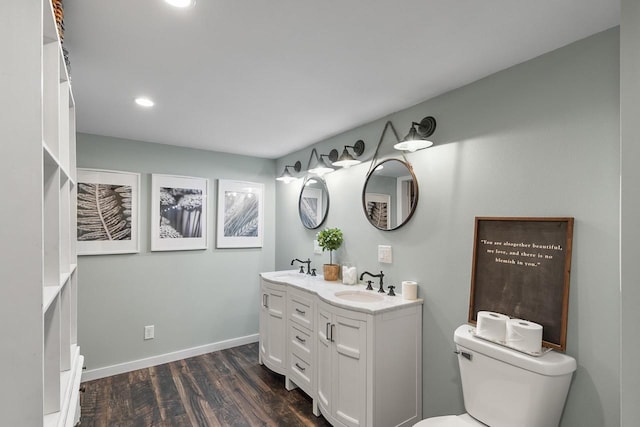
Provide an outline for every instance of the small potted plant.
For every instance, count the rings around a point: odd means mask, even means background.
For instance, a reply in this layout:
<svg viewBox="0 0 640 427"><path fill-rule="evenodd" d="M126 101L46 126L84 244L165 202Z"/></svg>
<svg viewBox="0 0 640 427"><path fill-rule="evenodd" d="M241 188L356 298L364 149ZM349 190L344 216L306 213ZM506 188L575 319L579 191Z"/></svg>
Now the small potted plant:
<svg viewBox="0 0 640 427"><path fill-rule="evenodd" d="M324 279L328 281L334 281L338 280L340 267L338 264L333 264L332 256L333 252L339 248L343 242L343 232L338 228L327 228L317 233L317 240L320 247L322 247L323 252L327 250L330 252L330 264L323 264L323 271Z"/></svg>

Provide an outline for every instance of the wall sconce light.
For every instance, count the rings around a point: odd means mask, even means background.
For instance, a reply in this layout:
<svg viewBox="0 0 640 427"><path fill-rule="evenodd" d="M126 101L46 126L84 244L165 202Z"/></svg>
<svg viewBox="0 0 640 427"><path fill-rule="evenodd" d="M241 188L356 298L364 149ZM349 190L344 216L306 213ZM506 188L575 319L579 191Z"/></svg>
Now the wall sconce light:
<svg viewBox="0 0 640 427"><path fill-rule="evenodd" d="M395 149L403 151L415 152L417 150L427 148L432 146L433 142L427 139L429 137L434 133L436 126L436 121L434 117L429 116L422 119L420 123L413 122L408 133L403 140L394 145Z"/></svg>
<svg viewBox="0 0 640 427"><path fill-rule="evenodd" d="M328 154L323 154L319 155L315 148L314 148L311 153L307 167L308 172L315 175L322 176L336 170L329 164L322 158L327 157L331 161L337 160L338 156L338 152L334 149Z"/></svg>
<svg viewBox="0 0 640 427"><path fill-rule="evenodd" d="M335 167L336 166L347 168L354 165L361 163L361 161L354 158L349 152L346 148L352 148L355 155L355 157L359 157L364 152L365 148L365 144L363 140L358 140L353 146L345 145L340 157L332 163Z"/></svg>
<svg viewBox="0 0 640 427"><path fill-rule="evenodd" d="M297 162L293 165L287 165L284 167L284 171L281 176L280 176L275 180L281 181L287 184L295 180L296 178L289 172L288 168L293 168L296 173L301 171L301 162L299 161L295 161Z"/></svg>

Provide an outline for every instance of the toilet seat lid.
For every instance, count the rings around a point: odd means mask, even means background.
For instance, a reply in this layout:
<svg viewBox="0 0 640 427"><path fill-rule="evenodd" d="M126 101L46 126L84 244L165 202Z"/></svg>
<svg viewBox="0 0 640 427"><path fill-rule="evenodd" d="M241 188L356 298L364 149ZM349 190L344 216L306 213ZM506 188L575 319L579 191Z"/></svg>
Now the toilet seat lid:
<svg viewBox="0 0 640 427"><path fill-rule="evenodd" d="M486 426L467 414L462 415L458 416L453 415L437 417L425 419L414 425L414 427L475 427Z"/></svg>

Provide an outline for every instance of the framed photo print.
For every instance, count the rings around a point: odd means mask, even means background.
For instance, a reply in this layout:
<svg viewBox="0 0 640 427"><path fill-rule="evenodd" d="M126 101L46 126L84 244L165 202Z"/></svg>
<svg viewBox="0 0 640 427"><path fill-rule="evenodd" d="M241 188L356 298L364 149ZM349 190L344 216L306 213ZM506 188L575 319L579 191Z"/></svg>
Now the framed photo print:
<svg viewBox="0 0 640 427"><path fill-rule="evenodd" d="M264 202L264 185L259 183L219 179L218 184L217 248L240 248L263 247Z"/></svg>
<svg viewBox="0 0 640 427"><path fill-rule="evenodd" d="M389 194L367 193L366 192L365 197L366 212L368 220L377 228L385 230L391 228L390 225L389 211L391 202L391 197Z"/></svg>
<svg viewBox="0 0 640 427"><path fill-rule="evenodd" d="M78 168L77 173L77 211L76 215L77 227L77 255L91 255L139 253L139 198L140 174L129 172Z"/></svg>
<svg viewBox="0 0 640 427"><path fill-rule="evenodd" d="M151 237L151 251L198 250L207 249L208 185L208 180L203 178L167 175L152 174Z"/></svg>

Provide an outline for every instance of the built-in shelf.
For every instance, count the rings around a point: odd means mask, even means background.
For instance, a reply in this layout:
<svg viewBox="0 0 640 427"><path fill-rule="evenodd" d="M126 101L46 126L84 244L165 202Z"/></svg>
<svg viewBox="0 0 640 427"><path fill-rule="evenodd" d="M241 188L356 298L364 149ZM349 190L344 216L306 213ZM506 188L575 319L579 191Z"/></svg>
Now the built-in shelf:
<svg viewBox="0 0 640 427"><path fill-rule="evenodd" d="M79 391L81 380L81 372L70 370L60 372L60 395L65 396L64 403L60 411L45 415L44 418L43 427L55 427L72 425L67 418L71 416L69 404L79 399ZM73 366L83 367L84 362L84 357L80 355L78 346L72 346L71 350ZM61 416L65 416L65 420L61 420Z"/></svg>
<svg viewBox="0 0 640 427"><path fill-rule="evenodd" d="M60 291L61 287L59 286L43 286L43 308L42 310L44 314L48 310L52 303L57 297Z"/></svg>
<svg viewBox="0 0 640 427"><path fill-rule="evenodd" d="M52 5L50 1L43 0L42 21L43 29L43 45L52 42L57 42L58 38L57 28L54 17Z"/></svg>
<svg viewBox="0 0 640 427"><path fill-rule="evenodd" d="M0 322L8 332L5 337L11 350L7 357L12 362L0 365L0 375L5 383L11 384L11 392L4 397L2 425L71 427L77 424L79 416L78 388L80 383L83 360L77 342L77 311L76 196L76 167L75 106L69 78L50 0L28 1L0 1L0 16L5 17L6 25L0 26L0 34L4 40L11 40L3 53L8 60L1 64L0 95L5 102L0 103L0 138L7 143L0 145L0 153L9 167L0 169L0 177L5 182L20 183L22 197L14 198L0 214L0 221L11 228L2 234L2 269L6 298L0 298Z"/></svg>
<svg viewBox="0 0 640 427"><path fill-rule="evenodd" d="M55 166L59 165L57 158L52 152L45 141L43 139L42 143L43 151L43 162L46 164Z"/></svg>
<svg viewBox="0 0 640 427"><path fill-rule="evenodd" d="M68 282L70 277L70 273L64 273L60 275L60 288L64 287Z"/></svg>
<svg viewBox="0 0 640 427"><path fill-rule="evenodd" d="M44 416L43 423L43 427L58 427L61 411L53 413L45 415Z"/></svg>

